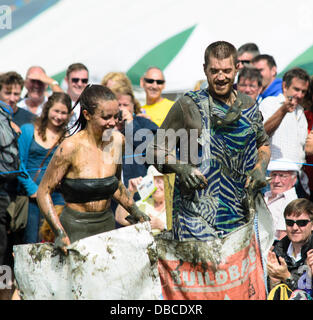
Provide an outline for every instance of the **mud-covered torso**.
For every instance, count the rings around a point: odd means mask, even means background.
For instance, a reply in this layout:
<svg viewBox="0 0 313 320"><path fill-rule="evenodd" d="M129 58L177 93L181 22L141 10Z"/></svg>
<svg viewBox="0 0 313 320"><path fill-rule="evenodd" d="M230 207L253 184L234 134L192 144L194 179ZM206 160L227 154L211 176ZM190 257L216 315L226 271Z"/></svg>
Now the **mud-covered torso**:
<svg viewBox="0 0 313 320"><path fill-rule="evenodd" d="M245 194L244 186L247 173L254 168L257 158L257 140L262 136L262 122L260 126L259 114L257 106L247 106L238 99L236 109L240 113L231 118L236 120L232 122L227 121L230 107L218 101L211 98L206 90L192 92L185 94L193 100L198 109L201 116L201 129L198 141L198 153L199 159L197 167L204 174L208 181L208 188L196 191L191 194L182 194L179 185L179 177L176 176L173 206L173 228L175 238L182 240L195 239L206 240L211 236L222 236L232 231L246 223L246 209L243 205Z"/></svg>

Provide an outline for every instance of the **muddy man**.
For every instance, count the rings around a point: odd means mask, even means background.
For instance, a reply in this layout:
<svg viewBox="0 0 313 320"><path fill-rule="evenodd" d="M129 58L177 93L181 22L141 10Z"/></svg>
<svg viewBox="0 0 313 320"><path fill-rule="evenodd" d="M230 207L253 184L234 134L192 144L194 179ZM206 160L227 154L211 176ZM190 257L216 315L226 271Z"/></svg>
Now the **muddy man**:
<svg viewBox="0 0 313 320"><path fill-rule="evenodd" d="M266 170L270 157L270 151L268 137L264 130L261 114L251 98L235 90L233 86L237 70L237 52L234 46L228 42L218 41L209 45L205 51L204 62L204 72L208 81L208 89L187 92L184 96L178 99L171 109L156 136L153 143L148 146L148 155L153 158L155 167L162 173L176 173L173 203L173 238L181 241L196 240L208 240L214 237L222 237L248 222L251 203L248 199L266 185Z"/></svg>

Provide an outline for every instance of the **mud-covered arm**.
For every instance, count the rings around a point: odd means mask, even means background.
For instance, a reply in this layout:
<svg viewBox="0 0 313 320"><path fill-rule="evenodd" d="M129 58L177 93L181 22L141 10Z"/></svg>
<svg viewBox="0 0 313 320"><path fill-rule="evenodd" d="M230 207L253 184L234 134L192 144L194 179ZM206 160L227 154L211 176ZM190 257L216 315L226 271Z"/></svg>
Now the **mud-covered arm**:
<svg viewBox="0 0 313 320"><path fill-rule="evenodd" d="M113 197L128 213L134 217L136 221L144 222L145 221L149 221L150 219L146 214L141 211L140 211L133 198L129 191L128 191L121 181L119 181L118 189L117 189L113 195Z"/></svg>
<svg viewBox="0 0 313 320"><path fill-rule="evenodd" d="M208 182L198 169L189 162L190 155L186 155L186 160L183 161L176 158L176 153L178 142L182 148L185 147L189 151L192 144L194 145L199 143L196 139L200 134L202 125L200 112L198 108L191 98L184 96L177 100L170 110L162 125L155 136L153 142L148 145L147 150L147 156L148 162L153 164L159 171L165 174L170 173L175 173L180 176L180 180L183 186L189 190L194 190L198 188L204 188ZM195 141L190 141L191 134L191 130L196 130L197 135L193 135Z"/></svg>
<svg viewBox="0 0 313 320"><path fill-rule="evenodd" d="M62 180L71 164L71 160L74 152L73 146L65 140L59 147L56 151L52 158L42 179L37 192L37 202L40 210L46 219L55 235L55 246L61 250L65 254L67 254L66 246L70 244L70 241L64 229L61 224L58 216L55 210L51 195L56 187Z"/></svg>

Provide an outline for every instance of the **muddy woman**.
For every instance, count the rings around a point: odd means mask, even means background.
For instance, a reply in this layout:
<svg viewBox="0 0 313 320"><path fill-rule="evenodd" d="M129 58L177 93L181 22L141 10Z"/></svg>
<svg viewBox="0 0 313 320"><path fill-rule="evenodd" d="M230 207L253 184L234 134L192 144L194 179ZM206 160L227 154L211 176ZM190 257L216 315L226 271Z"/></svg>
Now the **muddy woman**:
<svg viewBox="0 0 313 320"><path fill-rule="evenodd" d="M81 107L80 116L76 124L80 131L64 140L59 146L49 164L37 192L37 201L41 211L55 234L55 246L67 255L66 246L77 240L114 229L115 225L114 215L110 207L110 202L113 197L119 203L138 221L146 221L150 218L139 210L132 198L121 181L121 161L117 160L121 158L125 138L118 131L113 130L117 123L119 114L118 103L114 94L107 88L100 85L88 85L82 93L78 101ZM51 195L58 185L65 200L65 206L59 218L55 210Z"/></svg>

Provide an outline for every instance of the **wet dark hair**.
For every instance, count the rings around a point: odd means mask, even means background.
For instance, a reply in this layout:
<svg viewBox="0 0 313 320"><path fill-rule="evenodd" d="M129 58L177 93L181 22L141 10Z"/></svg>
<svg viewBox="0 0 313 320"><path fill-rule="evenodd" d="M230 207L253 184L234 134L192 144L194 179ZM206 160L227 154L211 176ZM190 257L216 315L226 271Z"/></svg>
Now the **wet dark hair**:
<svg viewBox="0 0 313 320"><path fill-rule="evenodd" d="M35 119L35 123L38 127L38 133L41 138L42 138L44 142L46 139L46 130L48 123L48 116L49 110L53 107L55 103L60 103L64 104L67 108L69 115L71 112L71 99L69 95L65 93L61 92L55 92L49 97L47 102L44 105L40 117ZM64 131L62 137L65 135L67 124L68 126L68 121L67 121L59 128Z"/></svg>
<svg viewBox="0 0 313 320"><path fill-rule="evenodd" d="M237 51L235 47L230 43L225 41L218 41L213 43L212 43L206 48L204 58L204 67L206 68L209 62L210 56L214 57L218 59L227 59L225 58L233 57L233 61L234 65L236 65L237 59Z"/></svg>
<svg viewBox="0 0 313 320"><path fill-rule="evenodd" d="M80 104L80 116L71 129L75 128L72 134L76 133L79 129L81 130L86 129L87 121L83 114L82 110L87 110L89 114L94 115L95 111L98 106L99 101L106 101L117 100L113 92L108 88L101 85L94 85L88 84L83 91L73 107L72 110L73 110L79 102Z"/></svg>
<svg viewBox="0 0 313 320"><path fill-rule="evenodd" d="M284 216L285 218L292 214L293 212L296 216L300 216L303 213L307 213L309 216L311 221L312 219L313 221L313 203L309 200L305 198L299 198L290 202L286 207L284 211Z"/></svg>

